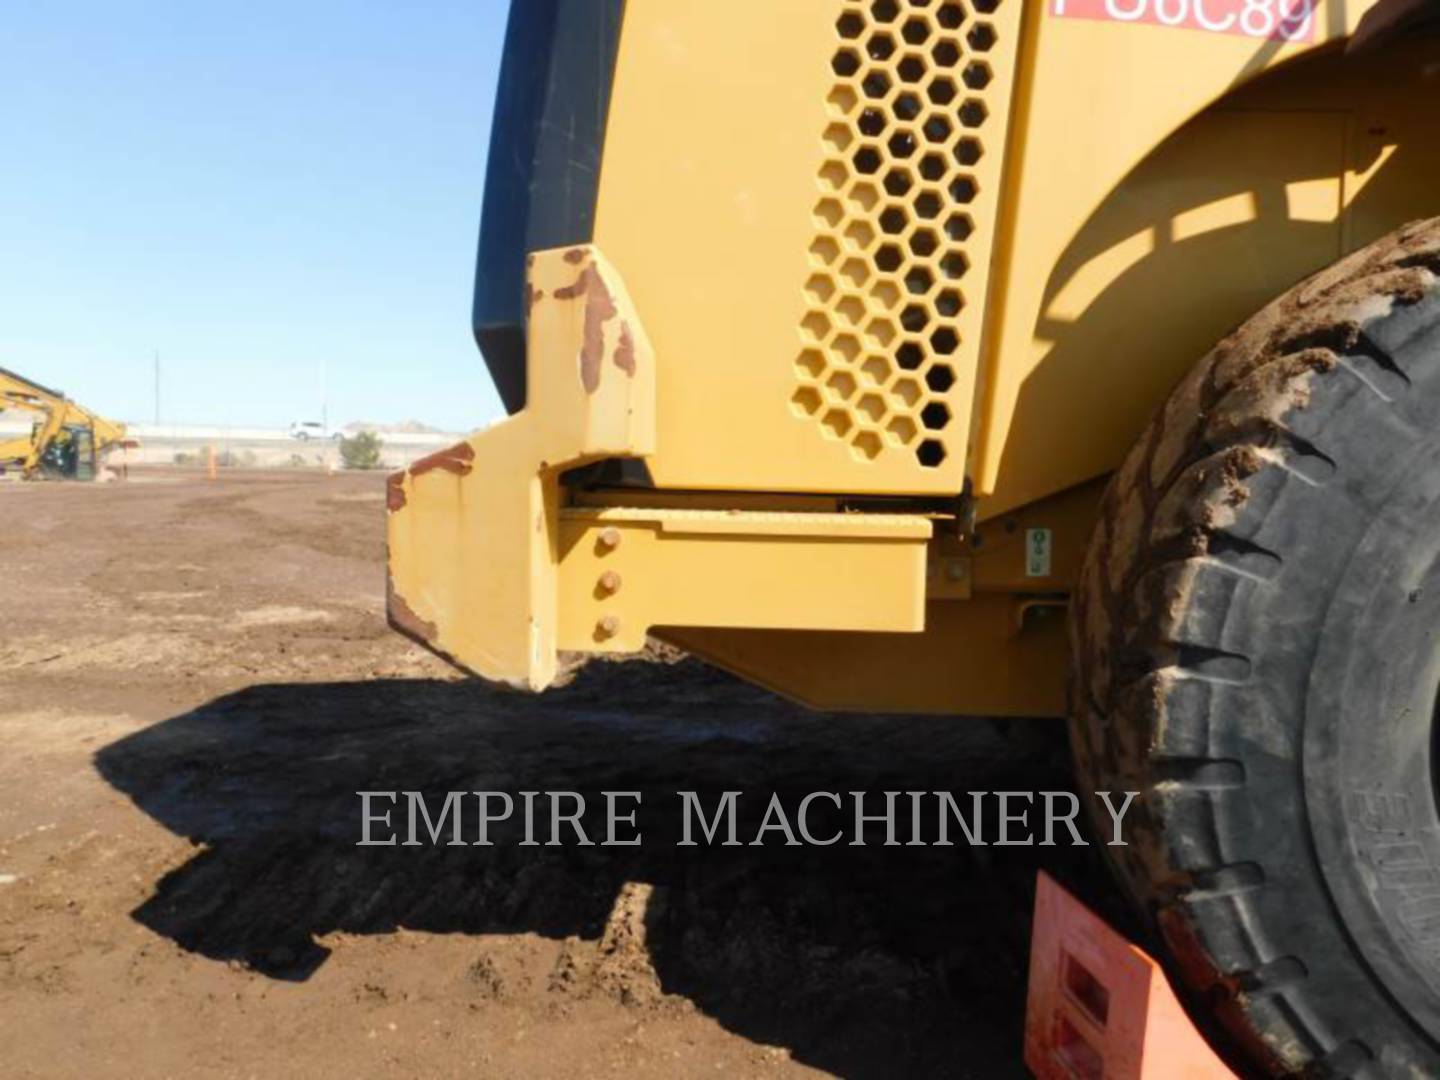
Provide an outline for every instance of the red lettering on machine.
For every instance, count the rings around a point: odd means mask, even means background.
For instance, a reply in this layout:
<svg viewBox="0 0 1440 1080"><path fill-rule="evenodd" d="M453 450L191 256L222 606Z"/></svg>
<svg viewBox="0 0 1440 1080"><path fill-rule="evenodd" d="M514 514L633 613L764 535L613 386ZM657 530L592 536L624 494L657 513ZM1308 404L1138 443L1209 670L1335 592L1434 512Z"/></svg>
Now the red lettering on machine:
<svg viewBox="0 0 1440 1080"><path fill-rule="evenodd" d="M1315 10L1317 0L1050 0L1050 10L1053 16L1164 26L1287 42L1313 41L1316 27Z"/></svg>

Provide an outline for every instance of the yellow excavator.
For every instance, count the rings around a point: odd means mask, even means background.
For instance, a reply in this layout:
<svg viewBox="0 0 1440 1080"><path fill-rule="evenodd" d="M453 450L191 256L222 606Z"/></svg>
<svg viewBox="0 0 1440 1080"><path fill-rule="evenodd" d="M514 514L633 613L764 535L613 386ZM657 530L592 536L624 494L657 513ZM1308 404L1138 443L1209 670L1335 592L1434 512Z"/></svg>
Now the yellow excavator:
<svg viewBox="0 0 1440 1080"><path fill-rule="evenodd" d="M127 439L125 425L100 416L81 406L59 391L48 388L0 367L0 414L15 410L33 414L35 418L28 436L0 436L0 474L13 470L26 479L55 478L90 480L95 479L104 453L115 446L135 446L134 440Z"/></svg>

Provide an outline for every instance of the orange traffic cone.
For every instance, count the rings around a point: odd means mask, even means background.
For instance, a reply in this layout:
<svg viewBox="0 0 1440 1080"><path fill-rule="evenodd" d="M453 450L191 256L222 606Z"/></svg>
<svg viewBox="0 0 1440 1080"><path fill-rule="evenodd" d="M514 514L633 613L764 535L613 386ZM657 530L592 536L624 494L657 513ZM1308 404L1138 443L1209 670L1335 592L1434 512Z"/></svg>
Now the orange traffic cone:
<svg viewBox="0 0 1440 1080"><path fill-rule="evenodd" d="M1041 1080L1234 1080L1234 1074L1224 1066L1186 1016L1161 969L1150 956L1117 933L1042 871L1038 878L1031 953L1025 1043L1025 1064Z"/></svg>

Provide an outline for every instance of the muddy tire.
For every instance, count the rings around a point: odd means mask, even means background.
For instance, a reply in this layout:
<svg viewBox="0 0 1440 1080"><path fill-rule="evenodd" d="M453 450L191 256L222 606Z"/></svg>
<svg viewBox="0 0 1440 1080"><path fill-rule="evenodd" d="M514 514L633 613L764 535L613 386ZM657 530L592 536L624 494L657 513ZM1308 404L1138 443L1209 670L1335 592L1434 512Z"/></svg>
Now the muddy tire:
<svg viewBox="0 0 1440 1080"><path fill-rule="evenodd" d="M1437 812L1436 696L1440 681L1440 219L1409 226L1297 286L1224 341L1177 388L1110 484L1085 566L1072 620L1072 738L1083 789L1140 792L1124 824L1128 846L1106 848L1121 881L1148 919L1193 1010L1254 1073L1347 1077L1440 1076L1440 816Z"/></svg>

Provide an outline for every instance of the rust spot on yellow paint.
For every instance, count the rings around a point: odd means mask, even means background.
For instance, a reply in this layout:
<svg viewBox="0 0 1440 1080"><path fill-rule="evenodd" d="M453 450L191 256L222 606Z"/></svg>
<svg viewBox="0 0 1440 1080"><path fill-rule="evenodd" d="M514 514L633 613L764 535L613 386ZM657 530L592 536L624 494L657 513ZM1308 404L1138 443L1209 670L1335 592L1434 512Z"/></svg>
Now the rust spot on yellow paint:
<svg viewBox="0 0 1440 1080"><path fill-rule="evenodd" d="M392 580L387 576L387 605L388 621L392 627L419 642L428 646L432 645L438 632L435 624L420 617L400 594L395 591Z"/></svg>
<svg viewBox="0 0 1440 1080"><path fill-rule="evenodd" d="M601 366L605 351L604 334L605 324L617 315L618 310L604 281L593 265L585 268L573 284L556 290L555 299L565 301L583 297L586 305L580 365L582 383L587 393L594 393L600 384Z"/></svg>
<svg viewBox="0 0 1440 1080"><path fill-rule="evenodd" d="M586 268L576 280L570 285L556 289L554 296L555 300L564 301L574 300L583 296L587 293L589 278L593 272L592 268Z"/></svg>
<svg viewBox="0 0 1440 1080"><path fill-rule="evenodd" d="M389 475L387 479L387 490L386 495L387 509L393 513L403 509L406 504L406 496L403 488L404 472L397 472Z"/></svg>
<svg viewBox="0 0 1440 1080"><path fill-rule="evenodd" d="M532 309L537 303L545 298L545 294L543 290L531 286L528 291L527 300L527 312Z"/></svg>
<svg viewBox="0 0 1440 1080"><path fill-rule="evenodd" d="M636 372L635 345L633 334L628 323L624 323L621 327L619 340L614 357L614 364L632 378Z"/></svg>
<svg viewBox="0 0 1440 1080"><path fill-rule="evenodd" d="M468 442L461 442L420 459L411 465L409 472L412 477L418 477L434 470L439 469L461 477L471 472L474 455L474 450Z"/></svg>
<svg viewBox="0 0 1440 1080"><path fill-rule="evenodd" d="M563 257L566 262L576 266L586 258L586 253L584 249L578 248L567 251Z"/></svg>

